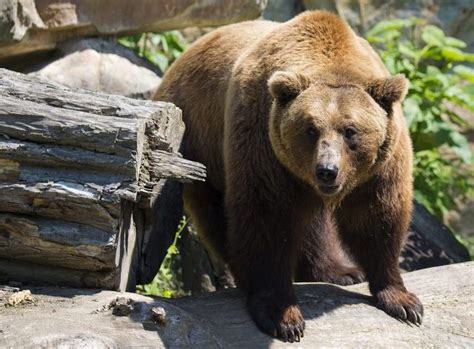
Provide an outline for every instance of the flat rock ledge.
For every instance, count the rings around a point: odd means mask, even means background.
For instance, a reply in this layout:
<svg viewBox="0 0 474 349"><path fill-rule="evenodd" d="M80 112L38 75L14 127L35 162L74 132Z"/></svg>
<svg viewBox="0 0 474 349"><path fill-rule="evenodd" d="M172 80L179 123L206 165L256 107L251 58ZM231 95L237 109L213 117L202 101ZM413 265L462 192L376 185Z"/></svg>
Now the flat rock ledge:
<svg viewBox="0 0 474 349"><path fill-rule="evenodd" d="M420 327L407 325L390 317L372 305L366 283L347 287L319 283L297 284L297 291L307 322L305 336L300 343L284 343L266 336L258 331L246 312L243 295L237 290L230 290L193 297L174 299L151 298L137 294L95 290L75 289L31 288L32 296L16 305L0 306L0 348L36 347L113 348L137 347L170 348L184 347L203 348L237 347L242 348L289 347L301 348L330 347L373 348L474 347L474 261L422 270L404 274L405 285L420 297L425 307L424 324ZM0 302L7 303L15 288L3 287L0 291Z"/></svg>
<svg viewBox="0 0 474 349"><path fill-rule="evenodd" d="M4 62L24 54L54 49L57 43L73 37L128 35L144 32L153 32L190 27L196 27L218 26L257 18L261 13L266 5L266 0L234 0L230 1L190 0L142 0L133 2L129 0L102 1L90 0L1 0L0 5L0 62Z"/></svg>

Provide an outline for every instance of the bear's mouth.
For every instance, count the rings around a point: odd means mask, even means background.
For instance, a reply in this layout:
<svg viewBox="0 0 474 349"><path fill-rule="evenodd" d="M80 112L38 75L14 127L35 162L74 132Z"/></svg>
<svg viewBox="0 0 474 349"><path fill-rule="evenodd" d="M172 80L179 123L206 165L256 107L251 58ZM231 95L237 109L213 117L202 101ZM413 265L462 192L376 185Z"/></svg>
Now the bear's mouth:
<svg viewBox="0 0 474 349"><path fill-rule="evenodd" d="M340 188L340 186L338 185L327 185L319 184L318 187L319 191L323 194L329 196L337 194Z"/></svg>

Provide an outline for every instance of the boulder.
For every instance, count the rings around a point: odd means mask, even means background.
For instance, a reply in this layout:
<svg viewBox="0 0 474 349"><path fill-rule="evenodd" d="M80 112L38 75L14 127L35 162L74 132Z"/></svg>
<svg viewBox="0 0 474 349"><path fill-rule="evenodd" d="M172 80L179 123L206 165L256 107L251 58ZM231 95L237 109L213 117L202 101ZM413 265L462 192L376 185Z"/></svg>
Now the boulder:
<svg viewBox="0 0 474 349"><path fill-rule="evenodd" d="M455 263L465 262L471 260L468 249L461 243L456 238L449 228L442 223L434 216L422 205L418 202L414 202L414 206L413 217L406 241L399 260L402 270L409 271Z"/></svg>
<svg viewBox="0 0 474 349"><path fill-rule="evenodd" d="M14 43L20 40L27 35L27 31L31 28L44 28L45 26L42 20L37 13L34 0L7 0L0 3L0 47L6 45Z"/></svg>
<svg viewBox="0 0 474 349"><path fill-rule="evenodd" d="M0 346L9 348L38 347L124 348L133 347L176 348L290 348L340 348L390 348L461 347L466 348L474 346L474 314L472 307L474 300L474 262L469 262L411 272L403 275L407 288L418 295L425 307L424 323L420 327L408 325L391 317L373 305L366 283L345 287L321 283L297 284L296 289L306 321L305 337L297 344L285 343L267 336L259 331L245 309L245 301L241 292L235 289L176 299L153 298L131 293L77 289L32 288L30 293L23 289L22 297L11 297L16 292L22 292L14 287L0 287ZM21 300L12 304L12 298Z"/></svg>
<svg viewBox="0 0 474 349"><path fill-rule="evenodd" d="M95 38L68 41L58 47L58 52L53 59L27 69L32 74L44 79L72 88L81 88L93 91L144 99L150 99L161 82L161 78L157 74L159 70L138 56L131 50L113 41Z"/></svg>
<svg viewBox="0 0 474 349"><path fill-rule="evenodd" d="M303 3L299 0L269 0L268 4L263 13L264 18L267 18L275 21L282 22L286 21L292 18L302 11L303 11Z"/></svg>
<svg viewBox="0 0 474 349"><path fill-rule="evenodd" d="M72 37L95 35L123 35L150 31L154 32L196 26L216 26L251 19L257 18L265 6L267 0L235 0L230 2L224 1L190 0L166 0L162 1L146 0L131 1L127 0L106 1L86 0L3 0L0 6L0 63L18 55L41 50L50 50L56 47L57 43Z"/></svg>

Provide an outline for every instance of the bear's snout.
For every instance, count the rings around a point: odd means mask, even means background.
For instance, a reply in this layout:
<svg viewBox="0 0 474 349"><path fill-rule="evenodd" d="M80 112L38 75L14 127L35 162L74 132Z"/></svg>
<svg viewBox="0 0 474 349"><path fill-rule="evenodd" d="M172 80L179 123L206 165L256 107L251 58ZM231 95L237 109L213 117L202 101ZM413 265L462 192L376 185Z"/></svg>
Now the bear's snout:
<svg viewBox="0 0 474 349"><path fill-rule="evenodd" d="M334 164L328 163L330 164L321 164L316 167L316 177L318 181L319 182L325 186L334 186L338 174L339 168Z"/></svg>

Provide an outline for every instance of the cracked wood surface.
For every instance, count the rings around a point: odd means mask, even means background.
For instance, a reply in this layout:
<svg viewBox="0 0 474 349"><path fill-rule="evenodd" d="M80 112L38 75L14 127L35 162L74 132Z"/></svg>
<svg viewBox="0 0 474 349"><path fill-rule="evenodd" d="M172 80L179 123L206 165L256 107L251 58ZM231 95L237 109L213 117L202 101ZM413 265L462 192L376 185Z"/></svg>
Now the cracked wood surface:
<svg viewBox="0 0 474 349"><path fill-rule="evenodd" d="M179 205L180 190L175 190L176 199L161 194L167 180L186 182L205 179L206 173L203 165L182 158L178 151L184 131L180 109L169 103L137 100L78 89L69 89L34 77L0 69L0 257L9 263L0 263L0 277L28 280L29 272L23 265L30 262L32 270L42 275L51 275L51 270L56 267L58 275L44 281L64 280L63 268L90 272L82 285L74 275L69 285L80 286L100 286L100 277L107 281L104 287L116 287L107 280L120 274L121 286L133 288L133 284L122 280L140 278L141 273L156 273L162 260L148 256L153 251L167 250L167 241L149 237L151 231L166 236L174 233L179 221L175 205ZM153 221L151 212L157 200L161 211ZM14 260L22 264L12 269L11 264ZM106 278L97 273L110 272ZM136 259L147 258L147 263ZM146 246L151 240L154 246ZM12 275L15 269L19 275Z"/></svg>

